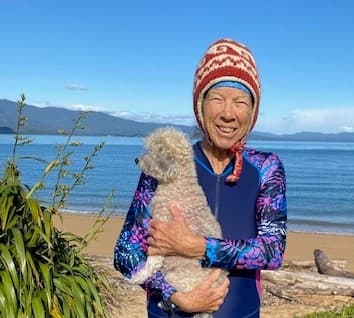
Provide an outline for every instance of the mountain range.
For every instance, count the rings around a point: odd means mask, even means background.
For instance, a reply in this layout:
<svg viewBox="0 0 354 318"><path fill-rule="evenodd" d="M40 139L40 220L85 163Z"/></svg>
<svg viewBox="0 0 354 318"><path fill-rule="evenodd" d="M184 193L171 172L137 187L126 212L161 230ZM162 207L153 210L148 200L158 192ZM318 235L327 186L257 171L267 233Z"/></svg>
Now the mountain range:
<svg viewBox="0 0 354 318"><path fill-rule="evenodd" d="M109 135L116 136L144 136L153 130L159 127L166 126L165 124L139 122L131 120L124 119L109 115L105 113L92 111L84 121L85 129L79 130L75 133L80 135L97 136ZM23 110L23 114L27 116L28 120L22 131L23 134L58 134L58 130L71 131L74 125L74 121L79 117L82 112L56 107L46 107L42 108L26 104ZM0 132L5 133L11 129L11 133L16 130L17 120L17 103L10 100L0 99ZM192 134L194 128L189 126L175 125L188 134Z"/></svg>
<svg viewBox="0 0 354 318"><path fill-rule="evenodd" d="M180 125L141 122L120 118L101 112L97 112L91 111L85 121L85 128L76 132L75 134L95 136L109 135L116 136L125 136L129 137L138 136L145 136L156 128L168 125L173 126L182 130L189 135L194 134L199 130L195 127ZM58 134L58 130L71 131L75 120L80 116L81 112L58 107L48 107L42 108L26 104L23 110L23 114L27 116L28 120L26 124L21 131L24 134ZM354 133L347 132L337 133L302 132L291 134L277 134L254 131L249 138L255 140L271 140L294 141L315 141L354 142ZM16 131L17 121L17 103L6 99L0 99L0 134L11 134Z"/></svg>

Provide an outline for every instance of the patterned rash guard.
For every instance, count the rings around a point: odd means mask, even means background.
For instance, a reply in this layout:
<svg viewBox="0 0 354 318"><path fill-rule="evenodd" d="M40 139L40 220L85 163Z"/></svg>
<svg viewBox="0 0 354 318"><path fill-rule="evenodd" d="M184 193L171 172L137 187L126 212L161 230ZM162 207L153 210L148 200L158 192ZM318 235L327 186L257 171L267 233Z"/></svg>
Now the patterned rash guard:
<svg viewBox="0 0 354 318"><path fill-rule="evenodd" d="M287 216L285 191L286 191L285 173L282 163L277 155L246 148L243 153L243 167L241 176L237 184L230 184L225 182L226 177L232 172L234 162L230 162L221 175L214 174L210 165L198 142L193 146L198 180L205 193L210 207L221 225L224 239L207 238L205 256L201 261L202 266L229 269L230 288L224 303L218 312L214 314L214 318L239 317L257 317L260 305L260 269L276 269L281 266L286 240L286 226ZM132 277L145 263L147 256L147 230L150 218L149 206L158 185L156 180L146 175L142 174L136 191L114 251L114 267L128 278ZM142 285L149 297L167 300L176 290L165 279L161 272L157 272Z"/></svg>

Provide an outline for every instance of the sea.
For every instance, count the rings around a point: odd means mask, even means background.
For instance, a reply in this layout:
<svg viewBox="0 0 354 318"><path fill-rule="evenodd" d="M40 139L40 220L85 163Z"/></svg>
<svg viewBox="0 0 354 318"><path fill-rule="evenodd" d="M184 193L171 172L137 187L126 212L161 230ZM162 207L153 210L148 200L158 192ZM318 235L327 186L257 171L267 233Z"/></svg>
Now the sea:
<svg viewBox="0 0 354 318"><path fill-rule="evenodd" d="M354 143L340 142L255 141L250 140L248 146L259 150L276 152L279 156L285 167L287 181L288 227L290 231L341 234L354 235ZM73 141L83 143L77 147L69 147L68 151L74 151L69 157L70 161L69 171L79 173L85 163L84 157L88 156L99 143L105 142L103 147L92 160L93 168L86 170L83 184L76 186L67 197L65 208L68 212L79 213L97 213L102 210L106 213L124 216L129 207L141 172L133 160L143 152L143 139L139 137L93 136L79 136L73 137ZM46 163L54 159L57 153L57 147L66 143L66 137L58 135L30 135L26 136L33 142L29 144L16 147L16 161L21 173L21 180L24 185L31 187L42 178ZM55 169L43 179L45 188L36 192L35 196L40 199L43 205L48 205L53 202L52 194L58 177ZM13 157L14 136L1 134L0 139L0 169L2 177L7 161ZM60 179L60 183L70 185L73 180L70 174Z"/></svg>

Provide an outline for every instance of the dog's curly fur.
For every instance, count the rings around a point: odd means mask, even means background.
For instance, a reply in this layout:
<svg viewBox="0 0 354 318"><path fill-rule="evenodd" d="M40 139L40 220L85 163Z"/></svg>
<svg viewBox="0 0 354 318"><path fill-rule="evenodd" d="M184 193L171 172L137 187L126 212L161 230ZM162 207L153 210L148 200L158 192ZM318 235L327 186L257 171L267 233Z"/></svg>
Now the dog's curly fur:
<svg viewBox="0 0 354 318"><path fill-rule="evenodd" d="M209 208L204 192L198 183L197 178L192 146L185 134L178 130L169 127L158 129L146 138L145 143L146 152L138 160L138 164L142 171L158 180L158 186L151 203L152 217L165 221L170 220L171 216L169 209L171 204L175 204L183 213L186 221L190 229L201 235L221 238L222 234L220 226ZM198 283L205 279L211 269L201 267L198 259L186 258L179 256L148 256L146 264L130 280L135 283L141 283L158 270L163 272L168 282L179 291L189 291ZM199 314L194 317L212 317L207 314Z"/></svg>

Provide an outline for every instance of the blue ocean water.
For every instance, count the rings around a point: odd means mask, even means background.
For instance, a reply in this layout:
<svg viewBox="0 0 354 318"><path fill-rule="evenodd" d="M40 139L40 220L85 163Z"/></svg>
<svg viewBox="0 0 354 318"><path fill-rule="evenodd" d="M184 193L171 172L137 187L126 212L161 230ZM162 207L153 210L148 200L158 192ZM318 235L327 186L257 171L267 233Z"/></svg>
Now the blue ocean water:
<svg viewBox="0 0 354 318"><path fill-rule="evenodd" d="M296 231L343 233L354 235L354 143L259 141L250 141L247 146L266 151L272 151L278 154L282 160L286 170L289 229ZM76 187L67 200L66 208L71 211L86 213L101 211L110 192L114 189L115 194L109 205L109 209L114 209L115 213L123 215L128 210L139 176L140 172L133 160L143 152L143 142L141 138L122 137L80 137L73 138L82 142L82 146L74 148L71 169L78 172L84 164L83 157L91 153L95 145L103 141L107 143L93 160L94 169L88 170L86 174L86 184ZM18 156L35 156L49 161L53 159L56 153L54 145L65 143L65 136L52 136L32 135L32 144L18 147L17 152ZM46 165L32 159L20 159L18 164L22 173L22 183L32 186L41 176ZM14 139L12 135L0 135L0 168L2 172L6 162L11 157ZM46 204L50 204L56 176L53 174L45 179L46 188L38 192L37 196ZM62 182L70 183L72 179L68 178Z"/></svg>

